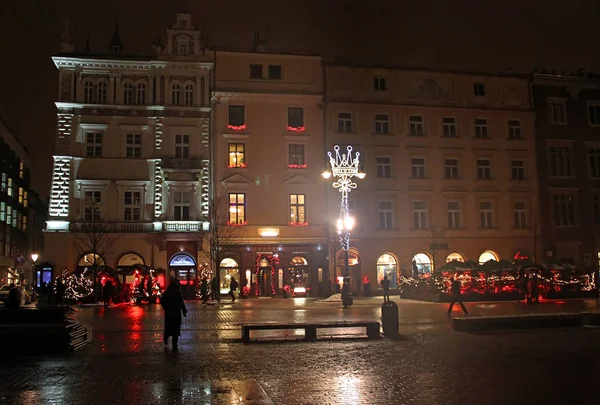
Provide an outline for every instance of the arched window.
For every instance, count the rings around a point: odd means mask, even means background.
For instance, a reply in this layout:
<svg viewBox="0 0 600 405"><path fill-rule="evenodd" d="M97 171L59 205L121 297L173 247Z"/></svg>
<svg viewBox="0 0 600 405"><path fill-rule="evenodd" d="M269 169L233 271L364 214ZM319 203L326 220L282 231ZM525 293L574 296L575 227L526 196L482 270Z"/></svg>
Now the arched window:
<svg viewBox="0 0 600 405"><path fill-rule="evenodd" d="M378 258L377 263L377 276L378 288L381 288L381 281L386 275L390 283L390 288L397 288L397 261L392 255L388 254L383 254Z"/></svg>
<svg viewBox="0 0 600 405"><path fill-rule="evenodd" d="M479 264L483 264L491 260L499 261L499 256L494 251L488 250L481 254L479 258Z"/></svg>
<svg viewBox="0 0 600 405"><path fill-rule="evenodd" d="M102 257L96 254L92 253L88 253L83 255L79 258L77 265L79 267L90 267L94 265L99 266L105 266L105 262Z"/></svg>
<svg viewBox="0 0 600 405"><path fill-rule="evenodd" d="M136 98L136 104L140 105L144 105L145 104L146 94L146 84L144 83L140 83L137 85Z"/></svg>
<svg viewBox="0 0 600 405"><path fill-rule="evenodd" d="M172 87L172 105L180 105L180 95L181 97L180 90L180 85L178 84L173 84Z"/></svg>
<svg viewBox="0 0 600 405"><path fill-rule="evenodd" d="M238 274L239 270L238 264L235 259L230 258L226 258L221 261L220 266L220 291L223 295L229 293L232 278L236 278L239 284Z"/></svg>
<svg viewBox="0 0 600 405"><path fill-rule="evenodd" d="M93 103L94 89L93 83L89 81L88 80L85 84L84 89L84 102L87 103Z"/></svg>
<svg viewBox="0 0 600 405"><path fill-rule="evenodd" d="M188 84L185 86L184 95L184 105L186 106L190 106L194 105L194 87L192 84Z"/></svg>
<svg viewBox="0 0 600 405"><path fill-rule="evenodd" d="M97 92L97 102L100 104L106 104L107 102L107 89L108 87L106 82L102 81L98 83Z"/></svg>
<svg viewBox="0 0 600 405"><path fill-rule="evenodd" d="M123 100L124 104L132 104L133 102L133 86L131 83L127 82L124 86L124 93Z"/></svg>
<svg viewBox="0 0 600 405"><path fill-rule="evenodd" d="M431 259L427 254L423 253L419 253L414 256L412 261L413 273L413 277L417 276L421 276L425 274L430 274L432 271L432 263Z"/></svg>
<svg viewBox="0 0 600 405"><path fill-rule="evenodd" d="M288 283L294 292L295 293L305 293L307 288L309 285L309 271L308 264L307 260L303 257L299 256L294 256L290 262L289 273L289 279L285 280L284 284Z"/></svg>
<svg viewBox="0 0 600 405"><path fill-rule="evenodd" d="M464 263L465 261L465 259L463 255L457 252L453 252L448 255L446 259L446 263L448 263L452 261L456 261Z"/></svg>

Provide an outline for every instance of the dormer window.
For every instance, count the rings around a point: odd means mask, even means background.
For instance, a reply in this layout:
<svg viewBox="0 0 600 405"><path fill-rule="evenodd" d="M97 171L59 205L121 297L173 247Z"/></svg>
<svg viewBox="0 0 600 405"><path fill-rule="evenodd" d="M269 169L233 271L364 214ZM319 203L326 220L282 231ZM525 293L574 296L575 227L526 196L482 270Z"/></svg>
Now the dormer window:
<svg viewBox="0 0 600 405"><path fill-rule="evenodd" d="M179 55L186 56L188 55L188 44L185 42L180 42L179 45Z"/></svg>
<svg viewBox="0 0 600 405"><path fill-rule="evenodd" d="M180 20L179 21L179 29L183 29L184 30L188 29L188 24L187 20L182 19Z"/></svg>

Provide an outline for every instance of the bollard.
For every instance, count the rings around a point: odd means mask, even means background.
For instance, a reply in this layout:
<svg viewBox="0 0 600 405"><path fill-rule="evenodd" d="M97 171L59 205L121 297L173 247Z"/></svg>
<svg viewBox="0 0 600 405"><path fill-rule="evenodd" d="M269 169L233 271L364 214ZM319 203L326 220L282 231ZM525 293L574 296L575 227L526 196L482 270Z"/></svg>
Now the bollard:
<svg viewBox="0 0 600 405"><path fill-rule="evenodd" d="M392 301L387 301L382 304L381 311L382 315L381 316L383 331L384 335L390 336L398 334L399 330L399 316L398 307L396 303Z"/></svg>

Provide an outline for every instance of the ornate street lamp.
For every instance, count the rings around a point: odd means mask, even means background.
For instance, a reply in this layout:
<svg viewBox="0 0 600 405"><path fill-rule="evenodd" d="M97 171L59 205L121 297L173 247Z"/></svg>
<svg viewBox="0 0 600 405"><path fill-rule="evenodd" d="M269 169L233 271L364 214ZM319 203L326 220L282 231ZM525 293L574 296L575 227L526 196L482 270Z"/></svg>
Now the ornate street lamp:
<svg viewBox="0 0 600 405"><path fill-rule="evenodd" d="M348 193L357 186L353 178L364 179L366 174L360 171L359 164L359 152L352 153L353 147L348 145L345 152L341 150L340 146L336 145L334 148L334 153L328 151L328 155L331 166L331 172L326 171L321 174L325 179L329 179L333 175L334 178L333 187L338 189L341 194L340 214L337 223L337 228L341 244L344 251L344 282L342 290L342 299L345 308L350 304L350 285L349 262L350 232L354 226L355 220L349 215L348 198Z"/></svg>

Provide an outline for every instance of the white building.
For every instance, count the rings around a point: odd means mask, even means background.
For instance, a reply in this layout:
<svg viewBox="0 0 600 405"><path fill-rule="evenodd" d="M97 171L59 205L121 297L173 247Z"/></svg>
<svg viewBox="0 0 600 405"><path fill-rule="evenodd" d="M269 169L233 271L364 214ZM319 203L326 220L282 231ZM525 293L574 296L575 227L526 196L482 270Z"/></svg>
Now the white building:
<svg viewBox="0 0 600 405"><path fill-rule="evenodd" d="M102 253L102 249L90 249L90 224L103 223L116 238L112 247L97 260L108 267L119 269L138 263L157 269L169 269L171 274L188 275L187 271L196 269L201 249L202 229L207 226L210 175L209 132L211 114L209 85L213 64L213 54L204 47L202 33L194 28L191 14L177 14L175 24L166 33L166 46L155 45L156 55L146 58L126 56L117 26L111 42L109 54L75 53L66 24L60 56L52 58L59 71L59 82L53 176L45 248L42 259L55 265L55 274L90 264L92 250Z"/></svg>

